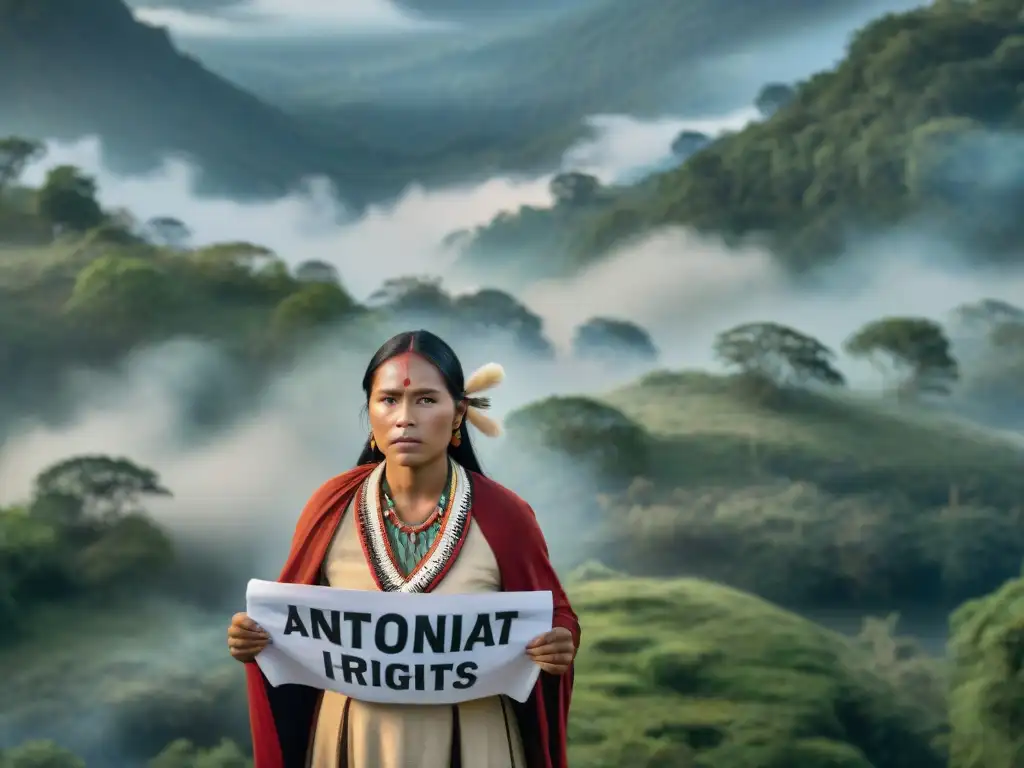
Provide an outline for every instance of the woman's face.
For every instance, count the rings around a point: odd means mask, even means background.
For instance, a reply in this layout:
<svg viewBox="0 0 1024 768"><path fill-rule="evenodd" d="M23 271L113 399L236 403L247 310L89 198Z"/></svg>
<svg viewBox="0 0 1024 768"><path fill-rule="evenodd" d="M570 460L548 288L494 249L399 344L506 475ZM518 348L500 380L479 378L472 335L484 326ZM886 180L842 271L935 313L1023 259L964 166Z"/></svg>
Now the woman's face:
<svg viewBox="0 0 1024 768"><path fill-rule="evenodd" d="M461 423L465 409L452 398L439 371L426 359L413 353L405 353L389 360L380 366L375 374L368 407L371 430L379 450L385 454L387 461L410 467L416 467L428 464L446 453L454 431Z"/></svg>

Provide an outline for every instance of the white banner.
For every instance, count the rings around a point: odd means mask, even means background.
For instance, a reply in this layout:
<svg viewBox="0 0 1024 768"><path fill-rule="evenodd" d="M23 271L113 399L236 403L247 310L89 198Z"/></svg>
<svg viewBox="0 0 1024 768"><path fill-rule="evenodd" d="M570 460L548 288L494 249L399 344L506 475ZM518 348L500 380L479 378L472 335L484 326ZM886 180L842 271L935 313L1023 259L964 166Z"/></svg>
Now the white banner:
<svg viewBox="0 0 1024 768"><path fill-rule="evenodd" d="M415 594L362 591L251 580L247 589L247 615L270 634L272 641L257 657L257 662L272 687L290 683L336 691L361 701L408 704L453 704L500 694L524 703L536 683L540 668L524 653L529 641L552 628L553 605L551 592L504 592L458 595Z"/></svg>

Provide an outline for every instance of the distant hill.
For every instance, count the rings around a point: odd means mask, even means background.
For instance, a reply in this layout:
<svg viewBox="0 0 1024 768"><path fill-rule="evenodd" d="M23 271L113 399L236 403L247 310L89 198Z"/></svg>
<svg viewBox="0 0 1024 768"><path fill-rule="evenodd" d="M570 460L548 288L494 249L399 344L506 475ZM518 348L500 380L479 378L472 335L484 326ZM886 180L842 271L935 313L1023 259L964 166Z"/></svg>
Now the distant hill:
<svg viewBox="0 0 1024 768"><path fill-rule="evenodd" d="M256 194L278 192L308 174L324 173L333 177L349 197L357 201L394 187L396 165L367 146L336 136L332 142L313 137L291 118L203 68L198 62L177 52L165 32L136 22L123 0L30 0L0 0L0 70L8 74L0 80L0 132L39 138L75 138L95 133L103 138L112 163L123 168L146 168L162 153L172 150L198 158L210 185Z"/></svg>
<svg viewBox="0 0 1024 768"><path fill-rule="evenodd" d="M282 75L270 74L274 101L286 100L288 109L329 134L340 128L366 138L390 135L393 142L418 149L435 164L465 165L470 170L528 169L558 161L563 151L583 134L582 119L597 113L661 114L666 110L683 110L692 114L722 111L734 106L733 97L710 78L696 76L695 67L709 56L745 50L771 38L838 15L834 6L808 0L755 3L745 0L587 0L570 10L543 21L461 31L411 43L375 44L375 50L356 56L344 51L321 51L312 65L321 76L303 79L285 91ZM234 61L231 76L254 90L262 88L255 74L267 68L254 58L252 65ZM869 4L870 0L853 0L846 8Z"/></svg>
<svg viewBox="0 0 1024 768"><path fill-rule="evenodd" d="M612 0L580 0L546 23L514 25L500 33L476 34L474 27L437 43L405 45L401 55L377 61L371 56L366 69L357 66L337 72L331 81L303 89L311 107L357 101L379 90L403 90L410 95L425 86L433 98L482 98L494 106L527 105L533 108L558 105L577 114L633 108L663 108L667 99L666 80L705 57L727 51L736 52L778 34L839 15L834 7L807 0L785 0L761 5L739 0L634 0L628 4ZM685 76L674 83L683 92L695 84ZM844 9L869 4L872 0L852 0ZM415 0L419 8L434 7L430 0Z"/></svg>
<svg viewBox="0 0 1024 768"><path fill-rule="evenodd" d="M601 207L568 217L556 211L527 210L503 214L466 244L471 261L504 260L545 247L546 269L570 271L657 227L679 225L728 237L759 236L788 265L797 270L826 262L843 250L849 233L856 235L915 220L926 223L931 232L971 248L977 258L1019 260L1024 242L1024 223L1017 213L1024 188L1020 146L1024 139L1024 103L1019 86L1024 72L1024 26L1018 2L978 0L970 3L936 3L914 11L883 16L855 33L844 61L796 86L794 99L773 114L707 146L672 169L606 195Z"/></svg>

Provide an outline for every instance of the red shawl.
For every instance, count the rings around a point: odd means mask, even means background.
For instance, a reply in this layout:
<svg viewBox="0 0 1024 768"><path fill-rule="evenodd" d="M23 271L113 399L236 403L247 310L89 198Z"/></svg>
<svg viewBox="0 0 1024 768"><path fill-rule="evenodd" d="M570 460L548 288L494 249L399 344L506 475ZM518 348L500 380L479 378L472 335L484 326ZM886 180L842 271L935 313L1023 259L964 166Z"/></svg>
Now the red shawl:
<svg viewBox="0 0 1024 768"><path fill-rule="evenodd" d="M502 586L505 591L552 591L554 603L553 625L570 629L578 648L581 628L549 559L547 547L533 510L518 496L493 481L471 472L473 494L469 525L478 524L497 560ZM256 663L246 664L249 706L253 742L254 768L304 768L314 725L313 719L321 692L305 686L289 685L270 687ZM298 521L287 561L279 577L278 582L313 585L319 582L322 564L333 535L359 486L376 466L364 464L326 482L309 500ZM567 768L567 724L573 681L573 667L561 677L542 672L528 701L515 708L530 768Z"/></svg>

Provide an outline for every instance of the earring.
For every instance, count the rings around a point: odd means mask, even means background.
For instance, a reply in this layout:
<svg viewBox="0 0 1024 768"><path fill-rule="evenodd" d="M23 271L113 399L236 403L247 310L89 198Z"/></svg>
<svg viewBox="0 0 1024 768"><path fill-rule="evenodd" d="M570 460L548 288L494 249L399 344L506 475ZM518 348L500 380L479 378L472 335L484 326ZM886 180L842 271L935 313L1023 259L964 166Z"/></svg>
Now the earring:
<svg viewBox="0 0 1024 768"><path fill-rule="evenodd" d="M376 450L376 444L374 436L372 432L370 433L369 442L369 446L371 450L371 451Z"/></svg>
<svg viewBox="0 0 1024 768"><path fill-rule="evenodd" d="M457 447L461 445L461 424L460 427L456 427L453 431L450 443L452 447Z"/></svg>

